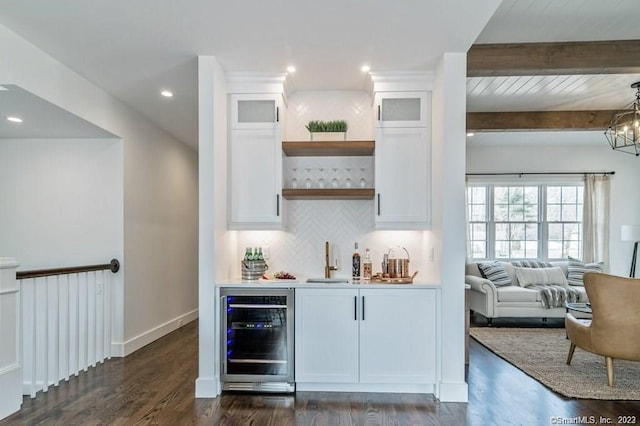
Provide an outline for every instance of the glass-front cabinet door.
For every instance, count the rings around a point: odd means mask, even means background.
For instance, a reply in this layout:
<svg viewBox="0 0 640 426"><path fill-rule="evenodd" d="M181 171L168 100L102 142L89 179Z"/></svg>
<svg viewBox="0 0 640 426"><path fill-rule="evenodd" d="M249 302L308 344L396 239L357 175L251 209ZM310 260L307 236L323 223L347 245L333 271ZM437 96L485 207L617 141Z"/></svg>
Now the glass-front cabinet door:
<svg viewBox="0 0 640 426"><path fill-rule="evenodd" d="M232 124L232 128L237 129L258 129L273 128L280 123L281 115L281 95L277 94L236 94L231 96Z"/></svg>
<svg viewBox="0 0 640 426"><path fill-rule="evenodd" d="M427 92L380 92L376 94L376 105L375 110L377 127L426 127L428 122L427 112Z"/></svg>

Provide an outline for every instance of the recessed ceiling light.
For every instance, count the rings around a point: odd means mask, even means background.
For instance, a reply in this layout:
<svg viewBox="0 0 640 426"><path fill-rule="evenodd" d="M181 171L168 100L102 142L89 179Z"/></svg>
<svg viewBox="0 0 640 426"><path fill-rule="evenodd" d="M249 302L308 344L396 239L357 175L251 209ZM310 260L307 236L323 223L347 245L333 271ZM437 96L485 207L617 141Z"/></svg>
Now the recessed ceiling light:
<svg viewBox="0 0 640 426"><path fill-rule="evenodd" d="M167 90L163 90L162 92L161 90L161 95L164 97L170 98L173 97L173 93L171 91Z"/></svg>
<svg viewBox="0 0 640 426"><path fill-rule="evenodd" d="M470 137L474 136L474 133L473 132L470 132L466 133L467 138L468 137Z"/></svg>
<svg viewBox="0 0 640 426"><path fill-rule="evenodd" d="M17 123L21 123L24 121L20 118L15 116L7 116L6 119L11 122Z"/></svg>
<svg viewBox="0 0 640 426"><path fill-rule="evenodd" d="M296 70L295 66L288 66L286 69L287 72L290 73L295 73L296 71Z"/></svg>
<svg viewBox="0 0 640 426"><path fill-rule="evenodd" d="M368 73L370 70L370 66L368 65L364 65L361 67L361 71L365 73Z"/></svg>

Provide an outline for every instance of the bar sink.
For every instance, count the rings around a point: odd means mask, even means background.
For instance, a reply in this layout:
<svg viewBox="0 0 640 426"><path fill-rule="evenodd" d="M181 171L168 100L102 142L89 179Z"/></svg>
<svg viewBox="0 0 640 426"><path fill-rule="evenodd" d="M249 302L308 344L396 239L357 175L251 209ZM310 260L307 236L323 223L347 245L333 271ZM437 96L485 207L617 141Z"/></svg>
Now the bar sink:
<svg viewBox="0 0 640 426"><path fill-rule="evenodd" d="M348 283L349 281L348 279L344 278L308 278L306 282L309 283Z"/></svg>

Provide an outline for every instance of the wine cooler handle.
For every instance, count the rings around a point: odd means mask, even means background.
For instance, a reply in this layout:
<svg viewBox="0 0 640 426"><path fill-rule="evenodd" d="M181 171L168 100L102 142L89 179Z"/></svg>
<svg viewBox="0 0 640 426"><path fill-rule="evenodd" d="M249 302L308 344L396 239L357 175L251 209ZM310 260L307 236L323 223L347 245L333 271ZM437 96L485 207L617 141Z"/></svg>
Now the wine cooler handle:
<svg viewBox="0 0 640 426"><path fill-rule="evenodd" d="M228 327L227 322L226 314L228 306L228 302L226 296L220 296L220 305L222 308L220 314L222 323L224 326L224 332L221 332L220 335L222 351L222 355L220 357L221 370L222 374L227 374L227 361L226 357L227 350L226 328Z"/></svg>
<svg viewBox="0 0 640 426"><path fill-rule="evenodd" d="M279 107L276 107L276 122L279 122Z"/></svg>
<svg viewBox="0 0 640 426"><path fill-rule="evenodd" d="M382 106L378 105L377 110L377 118L379 122L381 119L381 107Z"/></svg>
<svg viewBox="0 0 640 426"><path fill-rule="evenodd" d="M379 217L381 213L380 200L380 193L377 193L377 214Z"/></svg>
<svg viewBox="0 0 640 426"><path fill-rule="evenodd" d="M357 321L357 296L354 296L354 320Z"/></svg>
<svg viewBox="0 0 640 426"><path fill-rule="evenodd" d="M364 322L365 318L365 296L362 296L362 319Z"/></svg>
<svg viewBox="0 0 640 426"><path fill-rule="evenodd" d="M280 214L280 194L276 194L276 214L279 218Z"/></svg>

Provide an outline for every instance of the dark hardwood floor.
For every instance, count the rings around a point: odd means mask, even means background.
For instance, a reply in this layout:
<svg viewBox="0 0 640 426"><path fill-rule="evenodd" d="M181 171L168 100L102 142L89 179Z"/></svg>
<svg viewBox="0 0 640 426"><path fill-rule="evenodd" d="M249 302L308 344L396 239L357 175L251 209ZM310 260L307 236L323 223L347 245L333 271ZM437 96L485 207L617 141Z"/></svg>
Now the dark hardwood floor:
<svg viewBox="0 0 640 426"><path fill-rule="evenodd" d="M192 425L418 425L550 425L552 418L560 420L583 416L609 416L617 425L617 416L640 414L640 402L591 401L566 399L557 395L472 340L468 373L469 403L439 403L431 395L298 392L294 395L265 395L225 394L215 399L194 399L194 382L197 375L197 322L193 322L123 359L112 359L34 398L25 397L21 411L1 421L0 425Z"/></svg>

